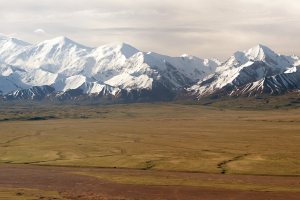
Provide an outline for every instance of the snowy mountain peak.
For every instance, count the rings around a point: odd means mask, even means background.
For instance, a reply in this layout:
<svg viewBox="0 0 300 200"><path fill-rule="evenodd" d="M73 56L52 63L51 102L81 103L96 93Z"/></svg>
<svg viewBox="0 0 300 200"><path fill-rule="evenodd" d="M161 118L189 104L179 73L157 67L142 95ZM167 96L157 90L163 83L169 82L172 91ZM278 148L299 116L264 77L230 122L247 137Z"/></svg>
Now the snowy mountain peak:
<svg viewBox="0 0 300 200"><path fill-rule="evenodd" d="M3 44L5 43L6 46L13 45L24 46L28 46L32 44L23 41L19 39L11 37L7 37L2 35L0 35L0 43Z"/></svg>
<svg viewBox="0 0 300 200"><path fill-rule="evenodd" d="M297 55L295 54L290 57L297 60L300 60L300 57Z"/></svg>
<svg viewBox="0 0 300 200"><path fill-rule="evenodd" d="M133 49L138 50L136 49L130 45L123 42L116 42L114 43L113 43L101 46L98 48L103 47L107 47L111 49L112 50L119 50L123 48L128 49L126 48L131 49Z"/></svg>
<svg viewBox="0 0 300 200"><path fill-rule="evenodd" d="M0 39L7 39L7 37L1 34L0 35Z"/></svg>
<svg viewBox="0 0 300 200"><path fill-rule="evenodd" d="M125 56L126 60L127 59L129 58L138 52L140 51L137 49L125 43L121 42L116 42L118 43L107 44L109 45L104 45L99 47L94 50L94 55L95 55L100 58L101 57L110 55L115 54L115 55L120 53Z"/></svg>
<svg viewBox="0 0 300 200"><path fill-rule="evenodd" d="M265 46L258 44L260 45L255 46L250 49L243 52L241 52L237 51L234 55L235 58L239 63L244 64L248 62L249 61L266 61L270 58L271 60L276 61L279 55L273 52L272 50Z"/></svg>
<svg viewBox="0 0 300 200"><path fill-rule="evenodd" d="M242 52L238 51L232 56L224 63L220 65L220 67L215 70L219 72L223 71L230 70L233 68L243 68L243 67L251 65L253 62L260 61L265 63L269 66L273 68L277 68L281 70L278 71L286 70L291 67L292 67L292 63L288 61L287 57L277 54L269 48L265 46L261 45L257 45L248 50Z"/></svg>
<svg viewBox="0 0 300 200"><path fill-rule="evenodd" d="M215 58L214 58L210 59L210 60L218 64L219 65L223 64L222 63L219 59Z"/></svg>
<svg viewBox="0 0 300 200"><path fill-rule="evenodd" d="M32 45L32 44L25 42L16 38L9 38L9 42L20 46L28 46Z"/></svg>
<svg viewBox="0 0 300 200"><path fill-rule="evenodd" d="M262 49L268 51L272 51L273 52L270 48L261 44L259 44L257 45L251 49L256 48Z"/></svg>
<svg viewBox="0 0 300 200"><path fill-rule="evenodd" d="M119 48L120 46L120 50L124 56L128 59L129 58L138 52L140 51L138 50L130 45L129 45L125 43L121 42L122 43L115 43Z"/></svg>
<svg viewBox="0 0 300 200"><path fill-rule="evenodd" d="M267 77L274 76L285 73L287 74L297 72L300 62L299 57L295 56L285 56L277 54L267 47L262 45L258 45L253 47L248 50L242 52L238 51L225 62L217 67L213 74L207 76L201 80L195 85L187 89L192 93L189 94L195 95L199 97L214 93L215 92L223 90L229 91L235 88L238 88L250 82L255 82Z"/></svg>
<svg viewBox="0 0 300 200"><path fill-rule="evenodd" d="M247 57L252 60L257 61L262 61L267 56L272 57L270 58L275 59L279 56L269 48L260 44L252 48L245 52Z"/></svg>
<svg viewBox="0 0 300 200"><path fill-rule="evenodd" d="M68 38L64 36L60 36L55 38L51 40L49 40L55 43L73 43L73 41Z"/></svg>
<svg viewBox="0 0 300 200"><path fill-rule="evenodd" d="M192 58L194 57L188 54L184 54L180 56L183 57Z"/></svg>
<svg viewBox="0 0 300 200"><path fill-rule="evenodd" d="M59 36L59 37L49 40L47 40L39 44L38 46L46 45L47 46L57 46L55 45L62 46L75 46L82 49L87 49L91 50L92 48L84 46L75 42L68 38L64 36Z"/></svg>
<svg viewBox="0 0 300 200"><path fill-rule="evenodd" d="M29 96L36 95L38 92L43 93L42 97L51 93L55 96L57 93L72 95L72 91L77 94L98 93L115 95L122 90L125 96L132 91L144 91L145 97L153 96L158 97L166 95L172 96L178 93L182 87L187 87L196 83L205 76L210 75L219 64L218 60L202 59L189 55L185 55L182 57L172 57L152 52L150 53L143 52L123 42L114 43L101 46L97 48L90 48L79 44L64 36L45 41L35 45L30 45L14 38L6 38L0 39L0 89L4 95L18 90L18 98L23 98L25 93ZM43 86L49 86L50 90L44 88Z"/></svg>

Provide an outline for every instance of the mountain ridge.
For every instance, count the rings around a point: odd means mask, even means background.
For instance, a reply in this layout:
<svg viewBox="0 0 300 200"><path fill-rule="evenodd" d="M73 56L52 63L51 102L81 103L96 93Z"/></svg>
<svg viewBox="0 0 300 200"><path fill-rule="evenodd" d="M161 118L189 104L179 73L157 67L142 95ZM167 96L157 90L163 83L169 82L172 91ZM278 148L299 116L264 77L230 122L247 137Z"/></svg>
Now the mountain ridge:
<svg viewBox="0 0 300 200"><path fill-rule="evenodd" d="M221 62L215 59L202 59L192 56L171 57L151 52L143 52L125 43L114 43L94 48L87 47L77 43L63 36L61 36L51 40L47 40L38 44L30 44L17 39L7 38L1 38L0 43L0 81L0 89L2 95L10 95L17 91L22 93L27 98L31 98L35 95L33 87L41 87L48 86L54 88L53 93L61 93L71 90L79 89L85 85L91 89L83 88L83 94L97 93L101 93L104 87L118 88L118 90L139 90L160 91L164 90L169 91L167 96L174 96L179 92L182 87L188 87L207 75L211 74L213 71ZM161 89L155 89L155 87L161 87Z"/></svg>
<svg viewBox="0 0 300 200"><path fill-rule="evenodd" d="M276 53L267 47L262 45L257 45L243 52L237 51L225 62L218 66L212 74L202 79L196 84L186 89L186 91L178 96L182 98L200 98L215 93L221 92L225 95L231 95L233 90L235 94L245 90L244 86L248 84L252 84L256 85L256 82L269 77L281 75L281 77L288 77L293 78L293 76L285 76L280 74L291 73L293 72L298 73L297 67L300 63L299 56L294 55L292 56L284 56ZM289 89L294 89L298 87L300 88L300 82L299 84L292 80L290 81L292 88L285 88L281 91L289 91ZM279 84L278 87L284 87L283 84Z"/></svg>
<svg viewBox="0 0 300 200"><path fill-rule="evenodd" d="M300 57L296 55L286 56L278 54L266 46L259 44L247 50L235 52L228 60L223 63L216 58L208 59L203 59L190 55L184 54L178 57L172 57L152 52L142 52L128 44L120 42L105 45L93 48L84 46L64 36L57 37L53 39L44 41L38 44L30 44L19 39L0 36L0 94L6 99L37 99L41 100L45 98L71 99L79 97L120 98L135 102L139 99L146 99L155 100L179 98L200 98L217 93L224 96L232 96L268 94L283 94L300 89Z"/></svg>

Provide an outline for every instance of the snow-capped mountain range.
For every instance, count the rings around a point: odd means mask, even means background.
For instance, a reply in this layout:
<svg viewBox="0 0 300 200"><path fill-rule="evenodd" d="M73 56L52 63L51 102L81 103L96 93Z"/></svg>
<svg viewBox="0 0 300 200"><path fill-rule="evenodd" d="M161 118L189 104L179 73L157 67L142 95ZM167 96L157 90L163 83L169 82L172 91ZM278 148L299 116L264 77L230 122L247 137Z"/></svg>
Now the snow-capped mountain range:
<svg viewBox="0 0 300 200"><path fill-rule="evenodd" d="M136 91L139 95L143 94L152 95L158 91L167 91L171 96L177 94L182 87L189 87L208 75L212 74L216 67L222 63L216 59L202 59L185 54L179 57L172 57L150 52L143 52L125 43L115 43L102 46L95 48L86 47L71 40L65 37L60 37L37 44L33 45L15 38L11 38L0 36L0 94L14 99L31 98L43 98L49 95L61 95L72 90L76 90L81 94L88 95L92 94L116 96L127 91L127 96L131 91Z"/></svg>
<svg viewBox="0 0 300 200"><path fill-rule="evenodd" d="M196 84L188 88L182 96L200 98L207 95L217 93L221 93L224 95L246 95L250 96L265 93L274 94L280 94L300 88L300 75L299 71L300 61L300 57L295 55L291 56L285 56L277 54L267 47L262 45L258 45L244 52L237 52L225 62L218 66L212 74L202 79Z"/></svg>
<svg viewBox="0 0 300 200"><path fill-rule="evenodd" d="M184 98L198 98L215 93L221 93L227 95L254 95L264 93L284 93L300 88L300 57L295 55L291 56L283 56L262 45L256 46L244 52L236 52L227 61L223 63L216 59L202 59L185 54L179 57L172 57L150 52L143 52L125 43L115 43L93 48L87 47L77 43L65 37L59 37L33 45L15 38L0 36L0 95L5 99L33 99L56 98L67 99L82 95L102 98L107 97L127 99L152 98L156 99L177 97Z"/></svg>

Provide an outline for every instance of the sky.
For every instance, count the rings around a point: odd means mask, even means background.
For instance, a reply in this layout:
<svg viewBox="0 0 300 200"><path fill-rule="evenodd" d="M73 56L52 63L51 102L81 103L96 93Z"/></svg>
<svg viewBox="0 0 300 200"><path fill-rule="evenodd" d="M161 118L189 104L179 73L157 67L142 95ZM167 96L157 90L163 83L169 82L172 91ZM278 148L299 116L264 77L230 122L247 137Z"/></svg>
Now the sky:
<svg viewBox="0 0 300 200"><path fill-rule="evenodd" d="M179 56L183 54L188 54L202 58L217 58L225 62L235 51L244 51L258 44L267 46L277 53L285 55L300 54L300 0L294 0L162 0L20 0L0 0L0 34L11 37L16 37L33 44L37 44L45 40L52 39L59 36L65 36L76 42L89 47L95 47L116 42L124 42L142 51L150 51L171 56Z"/></svg>

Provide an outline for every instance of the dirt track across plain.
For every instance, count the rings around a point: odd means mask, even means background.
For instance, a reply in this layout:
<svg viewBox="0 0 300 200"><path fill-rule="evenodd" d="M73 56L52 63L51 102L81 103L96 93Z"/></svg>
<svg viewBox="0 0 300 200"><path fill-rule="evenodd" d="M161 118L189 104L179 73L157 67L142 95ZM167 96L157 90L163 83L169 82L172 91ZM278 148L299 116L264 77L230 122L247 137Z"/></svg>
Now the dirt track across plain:
<svg viewBox="0 0 300 200"><path fill-rule="evenodd" d="M214 188L198 187L172 186L159 186L131 185L119 184L102 180L92 177L73 174L72 173L82 172L105 173L133 173L137 171L137 173L168 174L177 172L162 172L136 170L83 168L65 167L51 167L24 165L0 164L0 186L6 186L16 188L28 188L55 191L59 191L65 198L72 199L140 199L146 200L161 199L192 200L196 199L215 200L252 200L250 199L261 200L269 199L276 200L289 199L293 200L300 199L300 193L279 193L265 192L243 191L219 189ZM231 179L241 180L252 183L290 184L300 184L300 178L268 177L242 176L236 176L228 175L179 173L182 176L193 176L194 178Z"/></svg>

